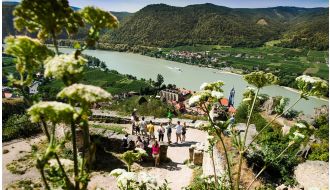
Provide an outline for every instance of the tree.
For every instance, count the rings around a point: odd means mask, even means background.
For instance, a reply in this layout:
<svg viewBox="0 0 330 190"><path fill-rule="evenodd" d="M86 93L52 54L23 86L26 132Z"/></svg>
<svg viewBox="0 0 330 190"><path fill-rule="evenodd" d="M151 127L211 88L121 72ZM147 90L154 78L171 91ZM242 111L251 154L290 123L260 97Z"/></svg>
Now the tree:
<svg viewBox="0 0 330 190"><path fill-rule="evenodd" d="M160 74L158 74L157 77L155 85L156 86L159 91L160 89L160 88L164 81L164 77Z"/></svg>

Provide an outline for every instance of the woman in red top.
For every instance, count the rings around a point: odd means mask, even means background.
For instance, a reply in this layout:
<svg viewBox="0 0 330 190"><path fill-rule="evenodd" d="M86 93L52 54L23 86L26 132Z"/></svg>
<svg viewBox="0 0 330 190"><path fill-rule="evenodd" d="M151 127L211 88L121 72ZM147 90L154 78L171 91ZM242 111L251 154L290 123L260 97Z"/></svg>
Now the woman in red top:
<svg viewBox="0 0 330 190"><path fill-rule="evenodd" d="M159 159L160 147L157 141L155 140L153 145L152 146L152 155L154 159L155 157L155 166L156 168L159 164Z"/></svg>

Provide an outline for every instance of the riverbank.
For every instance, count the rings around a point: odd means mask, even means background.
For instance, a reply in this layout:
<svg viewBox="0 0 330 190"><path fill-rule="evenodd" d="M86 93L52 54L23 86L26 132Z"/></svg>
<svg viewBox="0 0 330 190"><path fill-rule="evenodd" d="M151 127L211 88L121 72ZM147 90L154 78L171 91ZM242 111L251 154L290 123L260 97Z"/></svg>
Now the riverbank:
<svg viewBox="0 0 330 190"><path fill-rule="evenodd" d="M295 93L300 94L298 89L296 89L284 86L279 86L284 88L285 88L285 89ZM312 96L313 98L325 101L329 101L329 98L327 97L318 97Z"/></svg>
<svg viewBox="0 0 330 190"><path fill-rule="evenodd" d="M135 55L139 55L155 59L156 60L162 60L176 63L180 63L185 65L196 66L200 68L206 69L210 71L215 74L226 74L233 75L241 77L243 76L243 72L241 69L229 68L226 69L211 67L207 65L198 64L200 65L191 64L184 62L179 62L170 60L163 57L159 57L151 56L147 54L145 55L139 52L126 51L122 52L123 51L108 50L100 49L96 49L96 51L104 51L121 53L125 53ZM278 86L285 89L291 92L298 93L298 90L287 86ZM324 101L328 101L328 99L327 97L323 97L319 98L317 97L313 97L313 98ZM61 48L71 48L68 46L61 46ZM182 70L182 72L185 72L185 70ZM53 45L49 45L50 47ZM193 89L191 90L195 90L197 89Z"/></svg>

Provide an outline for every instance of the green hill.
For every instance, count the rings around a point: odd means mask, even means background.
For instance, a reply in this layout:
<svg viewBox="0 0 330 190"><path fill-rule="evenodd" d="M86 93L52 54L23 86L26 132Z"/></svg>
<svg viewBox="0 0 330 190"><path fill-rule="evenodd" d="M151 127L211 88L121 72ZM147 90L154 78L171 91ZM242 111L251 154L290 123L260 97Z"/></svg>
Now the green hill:
<svg viewBox="0 0 330 190"><path fill-rule="evenodd" d="M309 8L287 7L257 8L250 9L244 8L230 8L207 3L205 4L191 5L184 7L176 7L163 4L148 5L134 14L125 12L111 12L118 18L121 23L119 29L112 31L102 31L100 41L102 43L137 45L161 47L172 47L186 45L202 44L209 45L226 45L236 47L253 47L262 46L266 42L274 40L280 40L276 45L284 47L305 48L320 50L324 50L328 49L328 28L329 24L328 17L328 8ZM2 2L3 8L2 28L4 37L10 34L14 34L12 10L19 3L11 2ZM82 29L72 39L83 39L86 35L87 29ZM66 34L61 34L60 39L66 39Z"/></svg>
<svg viewBox="0 0 330 190"><path fill-rule="evenodd" d="M294 37L291 34L301 33L301 25L307 31L318 31L319 35L324 36L328 35L328 18L327 20L328 10L325 8L308 8L286 7L263 8L253 9L234 9L210 4L192 5L184 7L175 7L161 4L147 6L136 13L123 23L119 29L113 32L106 34L110 36L109 41L113 43L168 47L197 44L211 44L236 46L251 47L259 46L267 42L275 39L290 38ZM317 49L318 44L323 42L325 38L314 38L315 34L312 32L304 32L302 37L316 39L315 43L310 47ZM324 24L324 27L320 27L316 23ZM324 47L321 49L326 49L329 47Z"/></svg>

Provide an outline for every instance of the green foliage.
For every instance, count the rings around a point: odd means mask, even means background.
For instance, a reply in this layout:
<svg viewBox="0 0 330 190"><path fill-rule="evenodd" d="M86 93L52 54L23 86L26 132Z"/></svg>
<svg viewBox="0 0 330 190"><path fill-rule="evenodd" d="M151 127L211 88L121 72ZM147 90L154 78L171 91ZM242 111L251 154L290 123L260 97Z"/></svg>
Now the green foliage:
<svg viewBox="0 0 330 190"><path fill-rule="evenodd" d="M250 84L258 88L261 88L269 85L276 84L278 80L278 78L274 75L271 73L266 73L262 71L258 71L260 72L253 72L249 74L244 75L244 80L245 80Z"/></svg>
<svg viewBox="0 0 330 190"><path fill-rule="evenodd" d="M16 189L33 190L40 190L42 189L42 185L40 181L38 181L27 179L29 180L19 180L14 182L14 183L10 184L5 188L7 189Z"/></svg>
<svg viewBox="0 0 330 190"><path fill-rule="evenodd" d="M111 32L104 34L106 40L118 44L130 44L150 46L172 47L176 46L202 44L207 45L228 45L236 47L253 47L260 46L270 40L282 38L282 34L289 30L291 25L300 23L299 18L308 23L315 13L320 12L327 12L327 9L310 10L292 7L282 7L259 9L233 9L210 4L194 5L183 7L175 7L162 4L146 6L136 13L126 21L123 24L117 31ZM324 35L328 33L325 26L319 29L316 29L317 25L310 28L318 30ZM257 24L262 17L266 21L266 25ZM327 19L323 17L316 18L327 23ZM315 43L320 42L320 38Z"/></svg>
<svg viewBox="0 0 330 190"><path fill-rule="evenodd" d="M164 81L164 77L160 74L158 74L157 77L155 85L158 87L159 90Z"/></svg>
<svg viewBox="0 0 330 190"><path fill-rule="evenodd" d="M237 109L236 112L235 117L236 123L245 123L247 119L249 111L249 105L245 103L241 103ZM252 116L250 122L251 124L255 124L257 131L261 130L266 124L267 126L267 120L266 120L256 111L255 110L252 114ZM271 126L269 126L267 130L270 130L271 128Z"/></svg>
<svg viewBox="0 0 330 190"><path fill-rule="evenodd" d="M95 42L99 40L99 33L102 28L110 29L115 28L119 25L117 18L110 13L111 12L104 11L98 8L92 7L86 7L80 11L80 13L85 22L89 25L90 25L89 34L88 32L87 46L92 46L96 43Z"/></svg>
<svg viewBox="0 0 330 190"><path fill-rule="evenodd" d="M48 50L46 46L40 43L40 41L25 36L21 36L15 37L10 36L5 39L6 47L5 51L6 53L16 57L16 69L20 75L19 80L11 78L13 83L21 86L26 85L30 85L33 79L33 73L38 69L40 69L43 62L47 57L52 54L50 50ZM23 76L26 75L26 77Z"/></svg>
<svg viewBox="0 0 330 190"><path fill-rule="evenodd" d="M172 110L170 106L163 102L157 99L148 97L147 96L143 97L147 99L147 102L140 104L139 103L140 96L135 96L130 98L123 100L115 102L109 107L111 108L109 109L118 111L123 114L128 115L132 112L134 108L138 110L138 115L144 116L148 116L151 115L157 117L166 117L168 109Z"/></svg>
<svg viewBox="0 0 330 190"><path fill-rule="evenodd" d="M283 136L281 130L277 129L276 130L265 132L258 138L257 142L260 147L251 152L247 157L249 164L253 164L256 166L261 168L263 165L267 164L268 166L264 173L271 174L272 178L266 180L271 183L284 183L292 185L295 181L291 181L294 167L298 165L302 161L301 158L296 156L299 146L299 144L295 144L288 149L278 160L274 160L288 145L290 141L289 139L289 135Z"/></svg>
<svg viewBox="0 0 330 190"><path fill-rule="evenodd" d="M90 127L95 128L100 128L112 131L118 134L125 134L125 130L122 126L116 125L93 125Z"/></svg>
<svg viewBox="0 0 330 190"><path fill-rule="evenodd" d="M315 136L323 140L329 141L329 119L328 115L324 114L325 115L320 115L319 117L315 119L314 123L314 127L316 127Z"/></svg>
<svg viewBox="0 0 330 190"><path fill-rule="evenodd" d="M329 27L329 22L328 20L329 14L327 10L320 10L317 12L311 12L308 14L304 14L303 16L299 17L292 21L288 31L285 34L285 38L287 38L290 40L285 40L278 44L278 46L294 48L300 47L301 48L308 48L316 50L325 50L329 48L328 42L329 40L327 31Z"/></svg>
<svg viewBox="0 0 330 190"><path fill-rule="evenodd" d="M327 140L323 140L320 144L316 143L313 143L311 146L311 154L308 155L308 160L318 160L328 162L329 160L329 145Z"/></svg>
<svg viewBox="0 0 330 190"><path fill-rule="evenodd" d="M38 37L42 39L46 39L48 37L54 37L62 32L64 28L68 34L72 34L77 32L79 27L83 25L82 19L79 14L73 11L69 5L68 0L56 0L52 1L44 0L23 0L15 9L13 13L15 17L14 22L15 28L20 31L26 28L30 32L38 32Z"/></svg>
<svg viewBox="0 0 330 190"><path fill-rule="evenodd" d="M286 113L283 115L283 117L290 120L295 118L299 116L298 115L302 112L300 112L296 110L292 109L290 110Z"/></svg>
<svg viewBox="0 0 330 190"><path fill-rule="evenodd" d="M281 97L280 97L278 102L276 101L274 101L274 106L275 104L274 112L275 110L276 114L282 114L285 108L288 104L289 102L289 98Z"/></svg>
<svg viewBox="0 0 330 190"><path fill-rule="evenodd" d="M17 98L13 99L2 99L2 119L4 123L11 115L17 114L19 115L25 113L25 108L26 110L27 106L24 102L23 99Z"/></svg>
<svg viewBox="0 0 330 190"><path fill-rule="evenodd" d="M29 137L38 133L41 132L41 128L36 124L31 123L28 116L26 115L19 115L15 114L11 116L10 116L8 120L4 123L2 130L2 137L3 141L8 141L13 139L25 137Z"/></svg>
<svg viewBox="0 0 330 190"><path fill-rule="evenodd" d="M146 152L145 151L141 149L141 151L135 151L131 150L127 151L121 155L121 157L127 166L127 171L129 172L131 171L131 167L135 161L136 162L139 161L144 156L148 156Z"/></svg>
<svg viewBox="0 0 330 190"><path fill-rule="evenodd" d="M206 176L204 177L202 173L203 173L202 168L198 167L194 169L193 173L193 177L192 181L188 187L185 187L185 190L197 190L195 189L204 190L224 190L229 188L224 187L225 182L224 184L220 179L219 182L219 186L216 186L215 182L214 184L214 177L212 176Z"/></svg>

